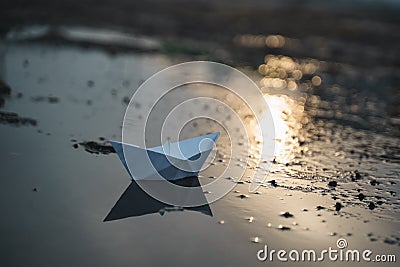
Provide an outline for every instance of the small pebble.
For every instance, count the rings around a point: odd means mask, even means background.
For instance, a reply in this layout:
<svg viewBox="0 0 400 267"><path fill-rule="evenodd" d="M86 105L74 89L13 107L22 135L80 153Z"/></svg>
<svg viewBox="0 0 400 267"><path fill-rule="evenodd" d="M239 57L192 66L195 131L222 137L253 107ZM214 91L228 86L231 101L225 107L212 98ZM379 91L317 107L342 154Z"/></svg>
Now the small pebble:
<svg viewBox="0 0 400 267"><path fill-rule="evenodd" d="M338 211L339 212L343 206L340 202L336 202L335 206L334 204L336 211Z"/></svg>
<svg viewBox="0 0 400 267"><path fill-rule="evenodd" d="M128 105L130 101L130 98L127 96L126 96L122 98L122 103L126 105Z"/></svg>
<svg viewBox="0 0 400 267"><path fill-rule="evenodd" d="M383 242L390 245L394 245L398 243L397 242L395 239L388 238L385 238Z"/></svg>
<svg viewBox="0 0 400 267"><path fill-rule="evenodd" d="M371 210L375 209L376 205L372 202L370 202L368 206L369 209Z"/></svg>
<svg viewBox="0 0 400 267"><path fill-rule="evenodd" d="M277 187L278 184L277 184L275 180L272 180L268 182L272 185L272 186Z"/></svg>
<svg viewBox="0 0 400 267"><path fill-rule="evenodd" d="M289 212L281 212L280 215L281 217L290 218L295 216Z"/></svg>
<svg viewBox="0 0 400 267"><path fill-rule="evenodd" d="M94 81L90 80L87 81L87 86L89 87L93 87L94 85Z"/></svg>
<svg viewBox="0 0 400 267"><path fill-rule="evenodd" d="M335 181L330 181L328 184L328 186L332 187L336 187L337 186L337 182Z"/></svg>
<svg viewBox="0 0 400 267"><path fill-rule="evenodd" d="M379 182L376 180L374 179L370 181L370 184L373 186L379 185Z"/></svg>
<svg viewBox="0 0 400 267"><path fill-rule="evenodd" d="M291 230L291 228L287 226L280 225L279 224L278 229L282 231L286 231Z"/></svg>

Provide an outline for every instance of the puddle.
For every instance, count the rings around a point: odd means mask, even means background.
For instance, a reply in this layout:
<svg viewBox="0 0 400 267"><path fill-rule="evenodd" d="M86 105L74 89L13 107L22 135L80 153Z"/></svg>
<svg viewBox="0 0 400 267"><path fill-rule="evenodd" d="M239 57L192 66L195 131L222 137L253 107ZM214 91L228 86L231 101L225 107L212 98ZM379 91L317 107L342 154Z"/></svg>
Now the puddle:
<svg viewBox="0 0 400 267"><path fill-rule="evenodd" d="M276 156L273 160L270 175L254 194L248 193L250 172L256 168L253 160L261 141L253 131L251 141L253 155L244 160L231 154L228 136L222 132L215 162L198 177L201 184L215 180L230 161L239 170L248 165L248 172L241 177L235 173L222 178L236 187L225 197L210 206L189 210L179 207L169 207L141 196L149 205L142 209L136 205L137 188L128 187L130 180L107 140L120 140L123 115L133 91L151 75L168 66L196 58L190 51L182 57L170 57L159 40L122 32L69 27L32 26L8 32L0 47L0 105L2 175L0 200L5 204L4 213L17 215L6 218L3 224L11 229L3 242L23 244L34 248L34 252L47 251L56 258L61 255L54 247L71 252L72 258L81 254L74 250L93 252L113 251L120 257L130 259L132 250L141 255L141 263L147 259L150 245L165 250L163 257L176 254L175 248L170 246L172 239L180 244L196 243L189 248L191 259L201 260L208 253L224 253L227 243L235 253L226 261L244 263L255 260L254 246L265 242L274 249L291 244L296 248L308 248L312 244L319 248L334 246L337 237L346 236L350 244L366 246L378 252L395 251L399 243L399 134L396 114L389 107L396 106L395 93L389 90L380 94L371 89L376 86L387 88L378 81L394 78L379 66L360 66L307 57L296 57L269 53L259 60L260 64L249 72L261 88L271 106L276 125ZM201 129L218 130L218 125L200 120L187 125L182 135L203 134ZM294 41L286 36L265 36L270 47ZM251 129L255 120L245 108L236 107ZM186 90L170 95L169 102L173 103L193 94ZM239 130L232 139L243 148L244 139ZM208 92L229 101L225 93L212 88ZM142 119L140 111L147 103L137 103L138 119ZM62 39L62 45L48 42L49 38ZM109 211L109 220L119 220L105 224L101 222ZM115 245L126 249L115 252ZM157 244L147 238L158 237ZM111 54L103 48L115 48ZM254 40L248 36L240 41ZM160 142L154 137L148 142ZM31 255L37 262L41 257ZM204 248L198 256L198 247ZM369 80L363 81L365 72ZM123 53L115 47L126 49ZM128 209L131 203L136 209ZM225 117L230 123L233 118Z"/></svg>

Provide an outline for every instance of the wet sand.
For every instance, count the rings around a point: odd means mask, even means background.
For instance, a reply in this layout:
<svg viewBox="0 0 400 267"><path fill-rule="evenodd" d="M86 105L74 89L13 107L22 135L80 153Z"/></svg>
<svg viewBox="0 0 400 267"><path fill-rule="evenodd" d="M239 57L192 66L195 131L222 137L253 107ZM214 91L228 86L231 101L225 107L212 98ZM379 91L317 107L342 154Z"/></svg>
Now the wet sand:
<svg viewBox="0 0 400 267"><path fill-rule="evenodd" d="M144 35L135 35L128 43L104 44L97 39L80 41L78 37L67 39L58 31L50 31L29 40L2 39L0 46L1 107L0 112L1 141L1 207L5 215L0 225L2 240L0 244L5 266L84 266L171 265L180 266L229 265L233 266L280 265L284 263L257 262L256 254L265 244L274 249L325 249L330 246L335 247L338 238L346 238L350 248L369 249L376 254L398 254L399 240L399 188L400 160L399 149L398 68L395 32L383 27L392 34L380 44L372 37L370 24L358 31L370 37L368 44L356 37L340 38L333 34L320 39L295 36L289 31L270 31L245 27L241 34L224 35L214 43L196 41L197 35L170 34L164 37L141 28L131 27ZM130 183L129 177L106 140L121 140L121 125L127 102L135 89L152 74L168 66L184 61L208 58L231 64L250 75L263 91L275 113L277 132L277 154L266 182L254 193L249 193L248 173L239 183L236 179L228 179L237 186L222 199L210 205L213 216L199 211L166 209L162 214L155 209L145 215L107 222L102 222ZM201 184L212 182L229 160L237 162L237 168L243 168L243 159L231 157L224 134L218 144L219 151L214 165L198 175ZM216 126L199 121L186 128L184 134L191 135L203 134ZM278 48L259 46L256 40L271 41L270 46L280 45L276 33L284 34L285 46ZM376 20L376 25L395 23L389 17ZM342 262L325 262L324 266L349 265ZM241 113L251 127L252 118ZM76 23L92 27L82 19ZM171 47L170 41L182 40ZM249 173L255 168L250 160ZM94 33L98 28L85 29ZM214 95L224 97L224 91ZM240 142L241 135L232 139ZM327 33L321 25L320 32Z"/></svg>

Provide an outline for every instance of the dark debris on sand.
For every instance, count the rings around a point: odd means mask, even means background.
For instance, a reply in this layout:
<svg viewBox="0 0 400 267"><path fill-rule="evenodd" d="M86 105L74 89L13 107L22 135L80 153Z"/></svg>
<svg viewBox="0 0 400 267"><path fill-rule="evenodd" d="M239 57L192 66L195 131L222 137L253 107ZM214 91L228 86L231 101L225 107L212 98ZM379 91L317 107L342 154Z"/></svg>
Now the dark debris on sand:
<svg viewBox="0 0 400 267"><path fill-rule="evenodd" d="M36 126L38 123L36 119L26 117L22 117L17 114L18 113L5 111L0 111L0 124L8 124L14 126ZM4 106L5 102L5 97L7 97L11 95L11 91L12 91L11 87L6 83L0 79L0 108Z"/></svg>
<svg viewBox="0 0 400 267"><path fill-rule="evenodd" d="M359 193L361 194L358 194L357 198L361 201L365 199L365 195L363 193Z"/></svg>
<svg viewBox="0 0 400 267"><path fill-rule="evenodd" d="M358 171L357 169L354 173L354 175L352 175L351 180L354 181L360 180L362 177L362 176Z"/></svg>
<svg viewBox="0 0 400 267"><path fill-rule="evenodd" d="M281 225L279 225L277 229L283 231L287 231L291 230L291 228L287 226Z"/></svg>
<svg viewBox="0 0 400 267"><path fill-rule="evenodd" d="M11 87L3 81L0 78L0 95L10 95L11 93Z"/></svg>
<svg viewBox="0 0 400 267"><path fill-rule="evenodd" d="M275 180L271 180L268 182L272 185L270 186L277 187L278 185Z"/></svg>
<svg viewBox="0 0 400 267"><path fill-rule="evenodd" d="M130 101L130 98L127 96L123 97L121 101L123 103L121 104L128 105Z"/></svg>
<svg viewBox="0 0 400 267"><path fill-rule="evenodd" d="M379 185L379 182L376 180L374 179L370 181L370 184L373 186Z"/></svg>
<svg viewBox="0 0 400 267"><path fill-rule="evenodd" d="M36 97L31 97L31 101L36 102L47 102L51 104L54 104L59 102L60 101L58 97L52 96L34 96Z"/></svg>
<svg viewBox="0 0 400 267"><path fill-rule="evenodd" d="M289 212L285 211L287 212L281 212L280 215L281 217L290 218L294 217L294 215Z"/></svg>
<svg viewBox="0 0 400 267"><path fill-rule="evenodd" d="M17 113L11 112L0 111L0 124L7 124L15 126L36 126L38 123L36 119L34 119L26 117L20 117Z"/></svg>
<svg viewBox="0 0 400 267"><path fill-rule="evenodd" d="M376 204L375 206L374 202L370 202L368 206L368 207L370 210L374 210L376 208Z"/></svg>
<svg viewBox="0 0 400 267"><path fill-rule="evenodd" d="M328 184L329 187L336 187L337 186L337 182L335 181L330 181Z"/></svg>
<svg viewBox="0 0 400 267"><path fill-rule="evenodd" d="M338 212L344 207L340 202L336 202L336 204L334 206L337 212Z"/></svg>
<svg viewBox="0 0 400 267"><path fill-rule="evenodd" d="M393 245L399 244L400 246L400 238L396 237L392 237L392 238L387 237L382 241L386 244Z"/></svg>
<svg viewBox="0 0 400 267"><path fill-rule="evenodd" d="M0 78L0 108L4 106L5 102L5 97L10 95L11 93L11 87L3 81Z"/></svg>
<svg viewBox="0 0 400 267"><path fill-rule="evenodd" d="M102 143L97 142L93 141L86 141L88 142L83 142L79 143L80 146L84 147L85 151L90 153L93 154L101 154L106 155L112 153L116 153L113 147L106 141ZM74 146L78 144L75 144L74 143L73 147L76 148L78 147Z"/></svg>

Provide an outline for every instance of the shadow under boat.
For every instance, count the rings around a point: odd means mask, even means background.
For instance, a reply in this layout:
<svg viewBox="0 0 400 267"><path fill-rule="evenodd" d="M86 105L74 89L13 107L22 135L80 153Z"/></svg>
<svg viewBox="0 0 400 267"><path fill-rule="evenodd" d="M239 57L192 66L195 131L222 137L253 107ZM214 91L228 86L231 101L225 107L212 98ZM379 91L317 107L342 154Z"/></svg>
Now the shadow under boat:
<svg viewBox="0 0 400 267"><path fill-rule="evenodd" d="M212 217L213 215L209 205L207 204L195 207L179 207L170 205L153 198L149 195L133 180L128 187L116 203L104 220L104 222L122 219L130 217L134 217L157 213L163 216L166 212L177 211L183 211L187 210L199 212ZM204 197L205 203L207 203L206 199L202 190L197 176L192 176L170 182L177 185L187 187L198 187L198 193L200 197ZM145 181L151 183L156 183L161 181Z"/></svg>

